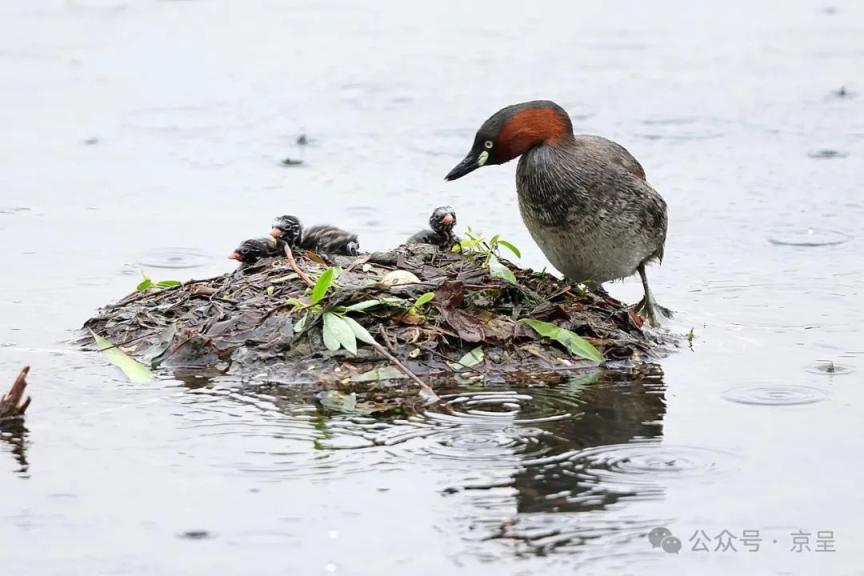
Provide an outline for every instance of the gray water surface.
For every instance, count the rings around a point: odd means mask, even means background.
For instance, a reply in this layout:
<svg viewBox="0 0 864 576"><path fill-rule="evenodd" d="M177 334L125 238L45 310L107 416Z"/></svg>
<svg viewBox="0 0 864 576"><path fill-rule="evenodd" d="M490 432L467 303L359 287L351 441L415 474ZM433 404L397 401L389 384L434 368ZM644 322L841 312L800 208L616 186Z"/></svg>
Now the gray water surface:
<svg viewBox="0 0 864 576"><path fill-rule="evenodd" d="M854 2L662 2L460 3L95 0L5 0L0 6L0 240L4 263L0 285L0 383L5 387L22 365L30 363L33 403L23 426L5 426L0 437L0 572L5 576L92 574L490 574L861 574L864 541L860 426L864 415L864 263L862 237L864 210L864 5ZM101 358L70 345L76 329L100 306L131 292L143 271L156 280L202 278L233 269L225 255L242 239L266 233L272 216L287 212L355 230L367 251L391 247L424 225L433 206L453 204L462 226L503 236L522 248L524 266L546 265L518 217L512 163L445 184L441 178L466 153L481 122L504 105L535 98L554 99L570 112L578 131L607 135L632 150L670 206L670 228L664 264L649 271L655 294L678 313L669 328L694 340L656 367L629 373L598 373L551 389L523 387L447 389L456 411L385 420L318 415L308 396L264 382L185 379L133 386ZM662 526L682 542L677 555L652 547L647 534ZM612 294L632 302L641 296L638 279L608 286ZM714 551L724 530L737 537L736 550ZM761 547L750 553L739 539L758 529ZM695 551L702 530L711 540L708 552ZM805 532L809 551L793 541Z"/></svg>

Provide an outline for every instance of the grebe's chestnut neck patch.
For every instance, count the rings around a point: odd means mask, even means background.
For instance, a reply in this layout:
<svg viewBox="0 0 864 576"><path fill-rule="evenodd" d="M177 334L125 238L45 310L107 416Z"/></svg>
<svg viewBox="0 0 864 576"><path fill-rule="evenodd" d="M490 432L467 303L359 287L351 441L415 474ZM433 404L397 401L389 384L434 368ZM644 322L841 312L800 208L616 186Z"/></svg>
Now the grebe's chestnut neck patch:
<svg viewBox="0 0 864 576"><path fill-rule="evenodd" d="M547 144L556 144L573 138L573 130L570 118L560 106L550 101L532 101L503 108L487 120L477 132L473 146L467 157L447 175L445 180L453 180L461 177L482 166L502 164L519 156L536 146Z"/></svg>

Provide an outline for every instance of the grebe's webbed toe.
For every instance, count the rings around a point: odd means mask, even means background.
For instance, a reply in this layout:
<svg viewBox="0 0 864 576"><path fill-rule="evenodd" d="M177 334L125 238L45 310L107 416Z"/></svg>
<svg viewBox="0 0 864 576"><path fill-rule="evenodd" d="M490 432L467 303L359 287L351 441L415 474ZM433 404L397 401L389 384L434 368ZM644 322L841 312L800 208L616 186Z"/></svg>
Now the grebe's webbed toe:
<svg viewBox="0 0 864 576"><path fill-rule="evenodd" d="M669 309L658 304L655 299L647 281L647 276L644 262L638 266L638 270L643 284L644 296L633 308L636 313L646 319L651 327L659 327L661 324L660 317L668 319L673 318L673 312Z"/></svg>

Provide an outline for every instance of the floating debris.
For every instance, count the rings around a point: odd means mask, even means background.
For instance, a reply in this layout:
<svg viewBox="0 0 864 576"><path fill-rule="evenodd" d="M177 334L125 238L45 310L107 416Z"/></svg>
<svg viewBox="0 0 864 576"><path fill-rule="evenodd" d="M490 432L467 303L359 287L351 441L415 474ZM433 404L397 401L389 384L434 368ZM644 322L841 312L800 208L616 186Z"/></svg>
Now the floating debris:
<svg viewBox="0 0 864 576"><path fill-rule="evenodd" d="M853 372L852 368L844 364L837 363L832 360L825 361L821 361L807 368L807 371L811 373L832 376L849 374Z"/></svg>
<svg viewBox="0 0 864 576"><path fill-rule="evenodd" d="M178 534L178 538L190 540L203 540L212 538L215 536L210 531L204 530L188 530Z"/></svg>
<svg viewBox="0 0 864 576"><path fill-rule="evenodd" d="M30 370L30 366L25 366L19 373L12 385L8 393L0 397L0 420L23 416L31 401L30 397L26 391L27 385L26 378Z"/></svg>
<svg viewBox="0 0 864 576"><path fill-rule="evenodd" d="M0 214L7 214L11 215L25 212L29 212L31 209L27 207L0 207Z"/></svg>
<svg viewBox="0 0 864 576"><path fill-rule="evenodd" d="M813 151L808 154L809 157L815 159L838 159L847 157L849 155L848 153L832 149L822 149Z"/></svg>
<svg viewBox="0 0 864 576"><path fill-rule="evenodd" d="M839 98L850 98L854 96L854 93L851 91L844 85L839 88L839 89L832 91L832 95Z"/></svg>

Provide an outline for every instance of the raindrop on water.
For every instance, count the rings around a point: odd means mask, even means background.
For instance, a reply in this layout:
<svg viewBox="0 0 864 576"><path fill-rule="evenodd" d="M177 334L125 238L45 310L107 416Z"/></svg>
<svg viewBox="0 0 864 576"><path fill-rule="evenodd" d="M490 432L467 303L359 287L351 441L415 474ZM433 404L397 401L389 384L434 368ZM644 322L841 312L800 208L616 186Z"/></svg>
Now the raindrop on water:
<svg viewBox="0 0 864 576"><path fill-rule="evenodd" d="M814 247L836 245L845 243L854 238L850 235L842 232L808 228L807 229L789 230L780 231L773 233L769 236L769 240L772 244L805 247Z"/></svg>
<svg viewBox="0 0 864 576"><path fill-rule="evenodd" d="M816 374L827 375L831 376L836 375L844 375L854 372L851 367L841 364L836 363L831 360L826 361L821 361L807 368L808 372Z"/></svg>
<svg viewBox="0 0 864 576"><path fill-rule="evenodd" d="M823 391L814 387L800 386L767 385L763 386L740 387L727 390L723 395L728 401L744 404L774 406L784 406L816 403L827 399L827 394Z"/></svg>
<svg viewBox="0 0 864 576"><path fill-rule="evenodd" d="M143 266L156 268L177 269L194 268L204 266L211 259L202 252L194 249L179 247L167 247L148 252L139 258L138 263Z"/></svg>

